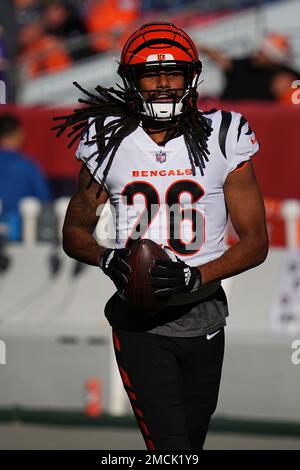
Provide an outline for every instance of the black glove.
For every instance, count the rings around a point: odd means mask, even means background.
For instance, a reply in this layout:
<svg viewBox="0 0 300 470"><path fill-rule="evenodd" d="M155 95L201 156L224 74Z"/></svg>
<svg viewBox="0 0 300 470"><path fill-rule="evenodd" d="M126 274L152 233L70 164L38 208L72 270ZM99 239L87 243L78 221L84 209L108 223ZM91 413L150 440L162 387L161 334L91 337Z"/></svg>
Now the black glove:
<svg viewBox="0 0 300 470"><path fill-rule="evenodd" d="M155 260L154 263L155 267L151 268L151 285L160 288L155 291L155 297L166 297L174 294L191 292L191 291L195 290L201 286L201 272L195 267L189 266L177 257L176 256L177 261L167 260Z"/></svg>
<svg viewBox="0 0 300 470"><path fill-rule="evenodd" d="M103 272L111 278L118 290L123 290L128 282L127 276L131 271L130 266L123 260L130 254L130 250L126 248L120 249L105 249L101 255L99 261L99 265Z"/></svg>

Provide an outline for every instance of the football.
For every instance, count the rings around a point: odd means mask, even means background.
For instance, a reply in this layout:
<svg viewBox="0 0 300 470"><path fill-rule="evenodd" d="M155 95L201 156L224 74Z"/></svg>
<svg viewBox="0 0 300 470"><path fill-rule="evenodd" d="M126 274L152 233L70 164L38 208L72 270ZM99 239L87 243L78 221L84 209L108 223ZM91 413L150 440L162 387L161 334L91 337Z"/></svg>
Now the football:
<svg viewBox="0 0 300 470"><path fill-rule="evenodd" d="M124 294L125 297L135 311L147 315L156 315L164 306L166 301L164 300L157 299L154 294L156 288L151 286L150 281L151 276L149 271L154 266L153 263L154 259L166 260L170 259L168 255L158 244L151 240L147 239L137 240L130 248L131 252L126 261L130 266L132 271L128 278L128 283L125 289Z"/></svg>

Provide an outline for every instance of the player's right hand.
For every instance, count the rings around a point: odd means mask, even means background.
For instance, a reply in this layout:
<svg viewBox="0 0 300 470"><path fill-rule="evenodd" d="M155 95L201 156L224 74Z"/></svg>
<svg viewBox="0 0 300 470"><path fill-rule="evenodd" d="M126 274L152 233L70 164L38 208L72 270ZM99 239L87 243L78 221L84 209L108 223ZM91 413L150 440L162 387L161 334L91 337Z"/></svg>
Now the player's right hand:
<svg viewBox="0 0 300 470"><path fill-rule="evenodd" d="M111 278L118 290L123 290L128 282L127 275L130 274L131 270L130 266L126 263L125 259L130 253L130 249L124 248L120 249L105 249L102 253L99 260L99 265L103 272Z"/></svg>

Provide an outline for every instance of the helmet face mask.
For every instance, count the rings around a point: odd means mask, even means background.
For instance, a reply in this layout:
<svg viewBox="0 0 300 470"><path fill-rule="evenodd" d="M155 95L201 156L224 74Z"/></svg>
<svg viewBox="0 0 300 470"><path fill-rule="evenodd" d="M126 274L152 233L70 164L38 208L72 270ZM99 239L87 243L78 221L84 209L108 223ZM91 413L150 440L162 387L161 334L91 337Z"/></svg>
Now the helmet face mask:
<svg viewBox="0 0 300 470"><path fill-rule="evenodd" d="M198 81L202 66L195 47L190 38L182 31L170 23L151 23L143 26L130 37L124 46L118 71L123 80L125 89L132 98L133 110L142 116L157 121L172 121L190 107L191 95L196 93ZM140 89L139 82L141 78L158 75L162 73L167 74L178 73L184 76L184 88L152 88L148 90Z"/></svg>

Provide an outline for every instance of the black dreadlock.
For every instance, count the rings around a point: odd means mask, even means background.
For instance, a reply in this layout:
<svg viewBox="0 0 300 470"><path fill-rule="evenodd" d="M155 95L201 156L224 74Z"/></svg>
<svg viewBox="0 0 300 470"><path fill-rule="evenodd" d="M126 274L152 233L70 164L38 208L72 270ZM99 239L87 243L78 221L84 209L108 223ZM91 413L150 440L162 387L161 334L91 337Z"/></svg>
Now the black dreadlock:
<svg viewBox="0 0 300 470"><path fill-rule="evenodd" d="M67 136L72 137L68 145L69 148L86 133L87 137L85 144L90 145L96 142L99 149L87 158L85 162L96 156L97 165L92 176L94 176L110 152L110 156L103 172L102 187L104 185L114 157L123 139L136 130L143 119L139 113L131 111L132 107L132 98L129 93L121 89L117 90L112 87L106 89L98 85L95 89L98 95L93 94L81 87L76 81L72 83L90 99L81 99L77 101L87 106L75 109L72 114L53 118L55 120L65 120L51 129L57 131L56 136L60 137L68 127L72 129ZM204 174L205 164L208 160L209 153L207 142L212 130L208 119L204 117L203 113L197 109L196 104L198 95L195 89L191 99L192 106L184 114L174 121L172 125L158 130L166 130L165 143L172 138L183 134L187 148L193 175L197 174L194 166L198 166L202 175ZM89 139L89 131L94 122L96 126L96 134ZM107 117L113 117L117 118L105 125L104 122Z"/></svg>

